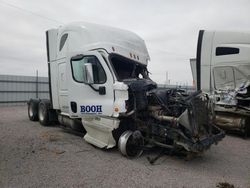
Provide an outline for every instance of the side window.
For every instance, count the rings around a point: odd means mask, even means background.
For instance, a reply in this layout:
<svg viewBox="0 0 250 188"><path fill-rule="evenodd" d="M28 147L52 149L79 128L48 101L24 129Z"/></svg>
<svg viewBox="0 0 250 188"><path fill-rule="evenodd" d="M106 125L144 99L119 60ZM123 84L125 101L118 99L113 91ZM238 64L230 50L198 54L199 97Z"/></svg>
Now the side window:
<svg viewBox="0 0 250 188"><path fill-rule="evenodd" d="M84 64L87 63L91 63L93 68L94 82L96 84L102 84L106 82L106 76L105 72L98 59L94 56L84 56L82 59L78 60L73 60L71 61L72 67L72 71L74 80L78 82L84 82L85 75L84 74Z"/></svg>
<svg viewBox="0 0 250 188"><path fill-rule="evenodd" d="M216 50L216 56L229 55L235 54L239 54L239 48L225 47L217 47Z"/></svg>
<svg viewBox="0 0 250 188"><path fill-rule="evenodd" d="M232 67L215 67L213 70L214 76L215 88L218 89L234 89L235 87L234 76L234 72Z"/></svg>
<svg viewBox="0 0 250 188"><path fill-rule="evenodd" d="M67 33L63 35L60 40L59 51L61 51L64 46L65 43L68 37L68 33Z"/></svg>

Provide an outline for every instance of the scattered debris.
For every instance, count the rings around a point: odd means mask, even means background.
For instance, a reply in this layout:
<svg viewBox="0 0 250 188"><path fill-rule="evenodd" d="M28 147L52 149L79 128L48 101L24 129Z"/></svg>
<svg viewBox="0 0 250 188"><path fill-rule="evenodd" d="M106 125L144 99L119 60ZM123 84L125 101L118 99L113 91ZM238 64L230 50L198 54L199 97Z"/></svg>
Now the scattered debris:
<svg viewBox="0 0 250 188"><path fill-rule="evenodd" d="M229 182L220 182L215 186L218 188L234 188L236 187L232 184L227 183Z"/></svg>
<svg viewBox="0 0 250 188"><path fill-rule="evenodd" d="M50 149L46 147L43 147L38 150L43 151L45 151L59 155L64 153L67 151L56 149L57 148L53 149Z"/></svg>
<svg viewBox="0 0 250 188"><path fill-rule="evenodd" d="M83 149L85 150L80 150L75 152L75 153L88 152L91 150L89 149Z"/></svg>

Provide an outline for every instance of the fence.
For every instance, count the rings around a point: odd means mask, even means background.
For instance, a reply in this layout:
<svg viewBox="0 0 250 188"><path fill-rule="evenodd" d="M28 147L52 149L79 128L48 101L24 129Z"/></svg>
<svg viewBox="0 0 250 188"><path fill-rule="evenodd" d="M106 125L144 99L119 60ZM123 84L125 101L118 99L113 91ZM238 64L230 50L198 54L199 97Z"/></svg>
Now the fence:
<svg viewBox="0 0 250 188"><path fill-rule="evenodd" d="M194 91L196 90L193 86L189 86L187 85L188 86L173 85L158 84L159 89L160 88L173 89L181 89L187 92L188 93L196 92Z"/></svg>
<svg viewBox="0 0 250 188"><path fill-rule="evenodd" d="M0 106L6 106L24 104L31 98L36 98L49 99L49 88L48 77L23 76L7 75L0 75ZM184 89L188 92L193 92L194 88L190 86L182 87L174 85L164 85L159 84L158 86L161 88L179 88Z"/></svg>
<svg viewBox="0 0 250 188"><path fill-rule="evenodd" d="M24 76L6 75L0 75L0 106L6 106L24 104L31 98L41 98L48 99L49 97L49 87L48 78L46 77Z"/></svg>

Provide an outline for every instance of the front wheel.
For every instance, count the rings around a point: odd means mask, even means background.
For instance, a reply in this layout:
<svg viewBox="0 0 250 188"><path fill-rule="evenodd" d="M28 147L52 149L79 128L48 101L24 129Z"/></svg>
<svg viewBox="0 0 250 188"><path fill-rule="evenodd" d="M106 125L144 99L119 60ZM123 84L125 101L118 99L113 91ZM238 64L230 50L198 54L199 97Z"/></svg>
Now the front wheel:
<svg viewBox="0 0 250 188"><path fill-rule="evenodd" d="M44 126L48 126L50 124L49 117L49 112L48 112L49 110L46 103L43 101L42 100L39 104L38 111L38 117L40 124Z"/></svg>
<svg viewBox="0 0 250 188"><path fill-rule="evenodd" d="M142 153L143 151L142 147L144 144L144 140L142 135L140 131L137 131L133 132L129 130L126 130L120 137L118 143L118 147L121 153L126 156L131 158L135 157L139 157Z"/></svg>

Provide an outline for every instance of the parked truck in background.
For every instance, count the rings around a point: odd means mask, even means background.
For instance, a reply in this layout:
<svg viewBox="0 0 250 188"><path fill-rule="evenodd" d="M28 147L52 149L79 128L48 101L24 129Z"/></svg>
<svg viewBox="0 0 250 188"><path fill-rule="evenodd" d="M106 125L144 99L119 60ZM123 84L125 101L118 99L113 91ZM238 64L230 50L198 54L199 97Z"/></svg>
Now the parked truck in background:
<svg viewBox="0 0 250 188"><path fill-rule="evenodd" d="M223 129L230 131L235 131L243 133L246 137L250 132L250 32L240 32L218 31L208 31L200 30L198 40L197 55L196 59L191 59L190 62L195 86L197 90L201 90L209 94L210 98L214 100L215 124L216 124Z"/></svg>
<svg viewBox="0 0 250 188"><path fill-rule="evenodd" d="M208 97L200 91L187 95L176 89L163 89L157 88L157 84L150 79L147 65L150 58L144 41L134 33L127 31L110 27L86 23L74 23L55 29L51 29L46 32L50 91L50 100L36 99L31 99L28 104L28 115L31 120L39 120L42 125L47 125L56 120L61 124L72 127L83 126L86 131L84 138L87 142L100 148L111 148L117 146L123 155L131 157L140 155L145 148L159 147L186 153L201 153L207 150L211 145L216 143L224 137L224 133L212 123L210 113L210 103Z"/></svg>

